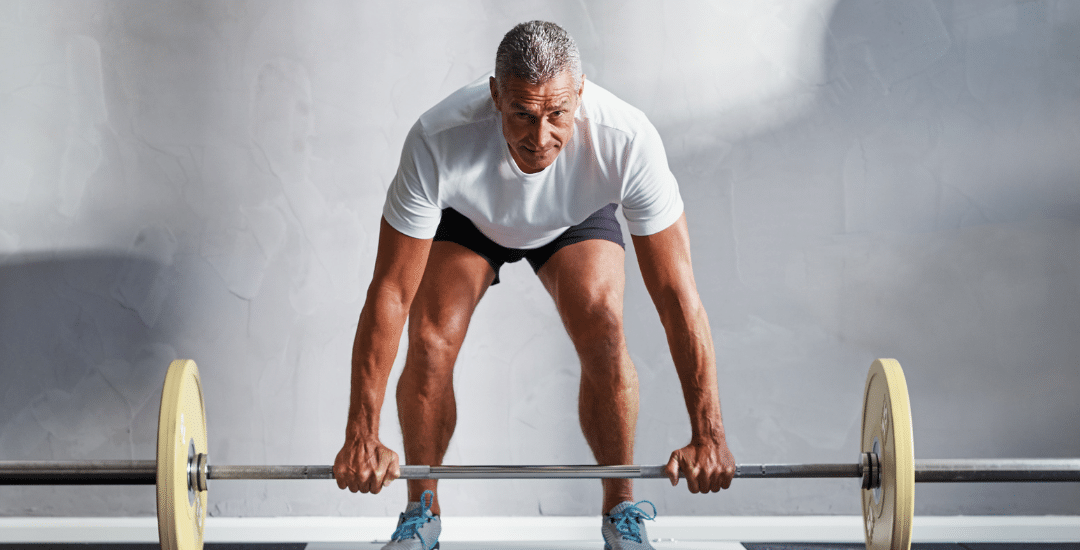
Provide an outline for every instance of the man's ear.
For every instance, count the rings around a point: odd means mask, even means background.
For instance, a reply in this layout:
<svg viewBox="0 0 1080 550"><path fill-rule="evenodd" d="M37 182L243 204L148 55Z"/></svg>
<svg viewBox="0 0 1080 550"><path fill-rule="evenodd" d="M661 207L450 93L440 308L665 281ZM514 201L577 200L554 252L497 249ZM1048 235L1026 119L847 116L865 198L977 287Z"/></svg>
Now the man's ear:
<svg viewBox="0 0 1080 550"><path fill-rule="evenodd" d="M499 110L498 89L497 83L495 77L491 76L493 77L489 77L489 85L491 96L497 110Z"/></svg>
<svg viewBox="0 0 1080 550"><path fill-rule="evenodd" d="M578 94L579 98L582 96L585 85L586 75L582 73L581 78L581 85L578 91Z"/></svg>

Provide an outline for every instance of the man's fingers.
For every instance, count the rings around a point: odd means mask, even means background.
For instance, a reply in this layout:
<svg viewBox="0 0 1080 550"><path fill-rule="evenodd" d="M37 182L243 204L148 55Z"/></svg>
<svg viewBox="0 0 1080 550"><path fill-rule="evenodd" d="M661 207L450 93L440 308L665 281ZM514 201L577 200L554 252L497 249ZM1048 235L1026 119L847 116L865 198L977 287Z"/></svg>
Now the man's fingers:
<svg viewBox="0 0 1080 550"><path fill-rule="evenodd" d="M381 447L378 451L374 474L369 485L369 491L373 494L378 494L385 487L389 486L391 482L399 476L398 456L395 452L385 447Z"/></svg>
<svg viewBox="0 0 1080 550"><path fill-rule="evenodd" d="M674 486L680 473L687 481L687 488L690 492L702 494L716 492L729 488L735 475L736 469L734 459L724 446L718 449L702 445L690 445L684 448L675 450L664 469L664 473Z"/></svg>
<svg viewBox="0 0 1080 550"><path fill-rule="evenodd" d="M379 469L372 472L368 479L367 488L366 492L377 495L388 482L385 469L380 465Z"/></svg>
<svg viewBox="0 0 1080 550"><path fill-rule="evenodd" d="M400 477L400 471L399 458L396 452L389 449L385 449L386 453L386 458L388 462L388 474L391 481Z"/></svg>
<svg viewBox="0 0 1080 550"><path fill-rule="evenodd" d="M376 442L350 442L338 453L332 470L339 489L346 489L354 493L360 492L376 494L400 476L400 468L398 464L398 455L392 450Z"/></svg>
<svg viewBox="0 0 1080 550"><path fill-rule="evenodd" d="M340 457L335 464L333 470L334 477L339 489L345 490L348 486L343 465L341 464Z"/></svg>
<svg viewBox="0 0 1080 550"><path fill-rule="evenodd" d="M701 476L703 471L695 465L688 465L684 459L680 465L683 469L687 483L687 487L691 493L697 493L702 492Z"/></svg>
<svg viewBox="0 0 1080 550"><path fill-rule="evenodd" d="M350 482L350 491L355 492L368 492L368 485L370 481L370 475L366 474L363 470L353 472L353 478Z"/></svg>
<svg viewBox="0 0 1080 550"><path fill-rule="evenodd" d="M352 492L357 492L358 488L356 482L356 478L353 472L349 467L349 457L346 453L346 449L342 449L337 455L333 469L335 480L339 488L343 490L348 489Z"/></svg>
<svg viewBox="0 0 1080 550"><path fill-rule="evenodd" d="M381 485L379 489L381 492L381 489L390 486L391 483L400 476L396 458L396 455L391 462L389 462L386 468L380 468L381 474Z"/></svg>
<svg viewBox="0 0 1080 550"><path fill-rule="evenodd" d="M717 460L711 469L710 478L710 492L719 492L720 490L727 489L731 482L731 476L734 470L722 460Z"/></svg>
<svg viewBox="0 0 1080 550"><path fill-rule="evenodd" d="M392 481L398 479L401 475L400 471L400 467L396 454L392 459L388 473L384 482L384 487L389 486Z"/></svg>
<svg viewBox="0 0 1080 550"><path fill-rule="evenodd" d="M679 472L678 451L673 452L667 464L664 469L664 472L673 486L678 485L679 476Z"/></svg>
<svg viewBox="0 0 1080 550"><path fill-rule="evenodd" d="M736 472L735 466L728 464L723 467L721 479L721 488L726 490L730 487Z"/></svg>

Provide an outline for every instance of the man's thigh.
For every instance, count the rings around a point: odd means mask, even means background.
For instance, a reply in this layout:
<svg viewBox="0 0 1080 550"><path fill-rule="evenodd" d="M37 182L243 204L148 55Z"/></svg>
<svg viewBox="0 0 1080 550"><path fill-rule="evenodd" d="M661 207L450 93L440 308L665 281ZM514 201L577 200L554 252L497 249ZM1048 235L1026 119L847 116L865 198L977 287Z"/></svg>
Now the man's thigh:
<svg viewBox="0 0 1080 550"><path fill-rule="evenodd" d="M617 323L621 325L622 304L625 281L624 261L625 253L621 246L609 240L599 239L589 239L566 246L552 255L536 273L554 300L568 330L572 330L573 322L592 315L617 316Z"/></svg>
<svg viewBox="0 0 1080 550"><path fill-rule="evenodd" d="M621 227L615 215L617 204L610 204L595 212L582 222L569 228L553 242L529 253L526 257L532 265L538 276L555 301L561 316L574 337L571 321L577 319L583 311L593 311L606 306L618 308L618 316L621 321L621 308L624 283L624 246Z"/></svg>
<svg viewBox="0 0 1080 550"><path fill-rule="evenodd" d="M475 307L494 279L495 273L487 259L459 244L446 241L436 241L432 244L424 274L410 312L410 338L414 337L413 330L434 330L445 337L457 332L462 336Z"/></svg>
<svg viewBox="0 0 1080 550"><path fill-rule="evenodd" d="M494 273L492 284L497 284L499 280L499 272L502 265L509 262L515 262L526 256L529 251L506 248L496 243L479 231L472 221L452 208L447 208L442 211L442 215L433 243L448 242L454 243L469 250L487 261Z"/></svg>

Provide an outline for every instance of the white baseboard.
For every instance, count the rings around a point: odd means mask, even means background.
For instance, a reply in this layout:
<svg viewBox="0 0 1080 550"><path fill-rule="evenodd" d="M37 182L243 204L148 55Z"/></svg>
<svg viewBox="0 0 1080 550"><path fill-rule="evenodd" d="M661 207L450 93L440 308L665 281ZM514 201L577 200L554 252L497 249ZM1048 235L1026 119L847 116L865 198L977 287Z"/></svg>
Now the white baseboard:
<svg viewBox="0 0 1080 550"><path fill-rule="evenodd" d="M668 516L649 524L649 537L677 541L805 542L859 542L863 540L861 516L790 516L678 517ZM386 538L394 529L396 518L287 517L258 518L209 517L206 521L206 542L363 542ZM912 538L916 542L1080 542L1080 516L921 516L915 518ZM156 518L152 517L116 518L72 518L0 517L0 542L10 543L137 542L157 542ZM442 541L567 541L590 540L596 537L600 517L550 517L448 517L444 519Z"/></svg>

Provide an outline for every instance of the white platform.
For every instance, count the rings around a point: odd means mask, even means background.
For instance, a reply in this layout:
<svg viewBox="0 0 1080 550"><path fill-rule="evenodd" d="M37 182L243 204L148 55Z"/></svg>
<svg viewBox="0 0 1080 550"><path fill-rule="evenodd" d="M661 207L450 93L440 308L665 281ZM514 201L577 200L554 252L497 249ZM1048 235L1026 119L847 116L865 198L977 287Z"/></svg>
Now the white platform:
<svg viewBox="0 0 1080 550"><path fill-rule="evenodd" d="M733 517L668 517L647 524L650 539L660 539L657 549L668 547L692 550L698 547L725 548L727 542L859 542L863 540L861 520L859 516ZM309 549L363 548L378 548L374 541L385 540L394 529L396 518L287 517L267 518L209 517L207 521L206 542L310 542ZM461 547L477 548L497 542L500 548L528 548L530 542L545 541L545 548L593 548L598 536L599 517L446 517L441 541L447 550L453 550L457 542L472 542ZM914 542L1080 542L1080 516L958 516L954 517L916 517L913 534ZM115 518L44 518L0 517L0 542L14 543L129 542L157 542L157 530L155 517Z"/></svg>

